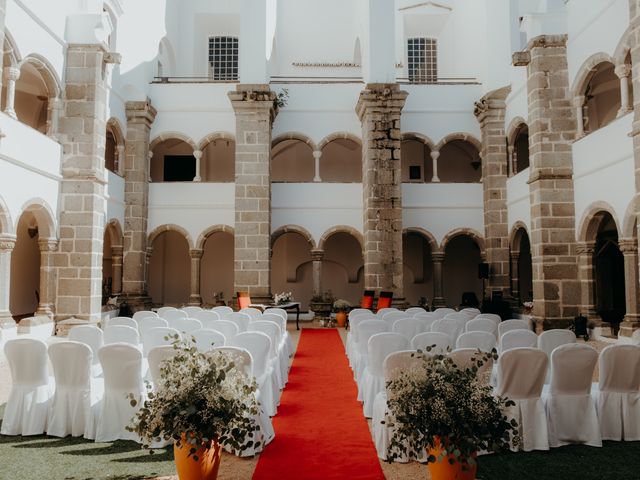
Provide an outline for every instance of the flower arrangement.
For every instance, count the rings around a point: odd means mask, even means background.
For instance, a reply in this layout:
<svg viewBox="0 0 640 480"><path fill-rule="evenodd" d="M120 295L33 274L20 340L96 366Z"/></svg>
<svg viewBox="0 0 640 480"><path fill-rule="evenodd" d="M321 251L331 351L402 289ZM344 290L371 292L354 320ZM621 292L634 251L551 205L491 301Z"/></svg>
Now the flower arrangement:
<svg viewBox="0 0 640 480"><path fill-rule="evenodd" d="M338 299L333 302L333 308L335 312L346 312L351 308L351 304L347 301L343 299Z"/></svg>
<svg viewBox="0 0 640 480"><path fill-rule="evenodd" d="M213 442L223 446L229 446L236 451L243 451L253 446L259 446L258 435L259 427L254 421L259 407L255 394L257 387L255 380L236 367L229 354L217 351L202 353L197 350L193 341L183 342L176 337L174 344L176 351L174 356L161 363L161 378L127 429L138 434L142 438L144 448L150 448L150 443L173 440L179 448L186 442L190 447L189 455L198 460L195 454L201 446L209 447ZM137 398L131 394L129 398L133 407L137 404Z"/></svg>
<svg viewBox="0 0 640 480"><path fill-rule="evenodd" d="M290 292L282 292L274 295L274 303L277 304L281 304L286 303L292 300L292 293Z"/></svg>
<svg viewBox="0 0 640 480"><path fill-rule="evenodd" d="M478 353L466 367L460 367L446 355L426 355L419 351L422 361L415 367L387 383L389 413L384 422L394 428L388 451L388 461L405 456L418 456L426 449L440 451L439 457L429 454L428 462L440 462L447 457L450 463L458 462L470 469L475 463L475 456L478 451L499 451L519 442L517 424L515 420L510 421L502 412L503 407L513 406L514 402L505 398L495 397L486 381L478 376L479 369L497 355L493 353Z"/></svg>

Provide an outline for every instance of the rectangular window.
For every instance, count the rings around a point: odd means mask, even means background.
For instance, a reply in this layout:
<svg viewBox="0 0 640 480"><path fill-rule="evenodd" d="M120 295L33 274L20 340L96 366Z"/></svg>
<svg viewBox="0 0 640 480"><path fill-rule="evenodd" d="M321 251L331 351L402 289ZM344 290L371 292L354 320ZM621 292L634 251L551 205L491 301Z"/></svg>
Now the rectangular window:
<svg viewBox="0 0 640 480"><path fill-rule="evenodd" d="M409 81L413 83L437 83L438 78L437 65L437 39L419 37L408 39L408 49L407 53L408 65L408 73Z"/></svg>
<svg viewBox="0 0 640 480"><path fill-rule="evenodd" d="M209 77L214 80L227 81L234 81L238 80L238 38L227 36L209 37L209 50L208 59Z"/></svg>
<svg viewBox="0 0 640 480"><path fill-rule="evenodd" d="M191 182L195 176L196 172L196 161L194 156L190 155L164 155L164 161L163 182Z"/></svg>

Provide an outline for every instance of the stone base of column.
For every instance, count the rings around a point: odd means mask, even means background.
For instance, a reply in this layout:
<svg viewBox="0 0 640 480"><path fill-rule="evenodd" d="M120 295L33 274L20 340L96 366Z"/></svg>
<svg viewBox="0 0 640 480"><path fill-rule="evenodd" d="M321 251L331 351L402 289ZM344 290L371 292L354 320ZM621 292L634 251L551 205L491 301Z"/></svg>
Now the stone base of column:
<svg viewBox="0 0 640 480"><path fill-rule="evenodd" d="M433 309L438 308L442 308L446 307L446 302L444 298L442 297L435 297L432 302L432 307Z"/></svg>
<svg viewBox="0 0 640 480"><path fill-rule="evenodd" d="M640 329L640 317L636 315L631 316L627 315L624 320L620 325L618 336L621 337L631 337L635 331Z"/></svg>
<svg viewBox="0 0 640 480"><path fill-rule="evenodd" d="M539 332L544 330L557 329L566 329L570 327L574 322L574 318L547 318L532 316L532 320L536 331Z"/></svg>
<svg viewBox="0 0 640 480"><path fill-rule="evenodd" d="M57 322L55 326L56 332L56 336L67 337L69 332L73 327L83 325L96 325L95 323L73 317L68 319Z"/></svg>
<svg viewBox="0 0 640 480"><path fill-rule="evenodd" d="M4 312L0 312L0 328L10 327L14 327L17 325L15 320L13 318L10 311L2 311Z"/></svg>
<svg viewBox="0 0 640 480"><path fill-rule="evenodd" d="M393 297L391 306L398 309L402 310L406 310L409 306L409 304L404 297L400 297L398 298L394 298Z"/></svg>
<svg viewBox="0 0 640 480"><path fill-rule="evenodd" d="M146 294L121 294L118 298L121 304L126 304L128 306L132 313L143 310L149 310L153 307L153 303L151 297Z"/></svg>
<svg viewBox="0 0 640 480"><path fill-rule="evenodd" d="M189 299L188 306L195 306L199 307L202 306L202 297L199 295L191 295Z"/></svg>
<svg viewBox="0 0 640 480"><path fill-rule="evenodd" d="M54 318L54 315L51 304L42 304L40 305L39 305L36 311L34 316L44 316L48 317L52 319Z"/></svg>

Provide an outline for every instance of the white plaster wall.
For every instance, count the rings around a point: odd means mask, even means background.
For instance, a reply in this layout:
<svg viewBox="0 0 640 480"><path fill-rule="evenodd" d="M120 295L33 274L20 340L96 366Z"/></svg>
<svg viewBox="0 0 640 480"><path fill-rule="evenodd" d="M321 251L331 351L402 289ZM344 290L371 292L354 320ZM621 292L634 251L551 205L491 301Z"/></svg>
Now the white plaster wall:
<svg viewBox="0 0 640 480"><path fill-rule="evenodd" d="M509 71L511 82L511 91L506 101L507 105L505 116L505 133L508 134L508 128L515 117L520 117L527 121L528 119L527 67L512 67Z"/></svg>
<svg viewBox="0 0 640 480"><path fill-rule="evenodd" d="M273 231L284 225L298 225L305 228L310 233L317 244L324 233L331 228L339 225L350 226L361 232L363 231L363 201L362 184L319 183L315 184L303 183L283 183L281 184L272 184L272 214L271 227Z"/></svg>
<svg viewBox="0 0 640 480"><path fill-rule="evenodd" d="M573 162L576 220L576 234L579 235L582 219L589 209L590 205L596 201L605 202L611 206L619 228L622 228L622 223L626 212L635 194L633 144L632 140L628 135L632 128L633 114L628 114L605 127L586 136L573 144Z"/></svg>
<svg viewBox="0 0 640 480"><path fill-rule="evenodd" d="M531 224L530 189L528 183L530 173L530 169L528 168L523 170L516 175L507 179L507 214L509 229L510 232L514 224L519 221L524 223L530 232Z"/></svg>
<svg viewBox="0 0 640 480"><path fill-rule="evenodd" d="M108 170L108 183L105 189L105 195L107 203L107 214L105 219L108 223L111 219L115 219L119 221L121 227L124 228L125 220L125 182L123 178Z"/></svg>
<svg viewBox="0 0 640 480"><path fill-rule="evenodd" d="M234 226L235 210L235 185L231 183L151 183L149 190L149 216L148 231L151 232L158 227L167 224L173 224L183 227L191 235L192 241L196 242L200 234L209 227L215 225L223 225Z"/></svg>
<svg viewBox="0 0 640 480"><path fill-rule="evenodd" d="M481 184L434 184L402 184L403 228L419 227L433 234L437 241L441 243L446 234L458 228L471 228L477 231L480 235L484 237L483 189Z"/></svg>

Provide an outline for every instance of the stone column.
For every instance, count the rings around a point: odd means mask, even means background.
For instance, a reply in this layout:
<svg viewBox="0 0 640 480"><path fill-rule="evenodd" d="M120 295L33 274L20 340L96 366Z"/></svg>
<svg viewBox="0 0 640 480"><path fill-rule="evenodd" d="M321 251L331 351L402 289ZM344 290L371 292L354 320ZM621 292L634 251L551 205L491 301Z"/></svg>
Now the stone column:
<svg viewBox="0 0 640 480"><path fill-rule="evenodd" d="M111 246L112 270L112 295L120 294L122 291L123 260L123 246Z"/></svg>
<svg viewBox="0 0 640 480"><path fill-rule="evenodd" d="M229 92L228 96L235 112L236 122L235 187L234 284L235 291L248 291L253 302L262 302L271 298L270 281L271 188L270 167L272 123L277 113L275 103L276 95L267 84L238 84L235 91Z"/></svg>
<svg viewBox="0 0 640 480"><path fill-rule="evenodd" d="M360 94L356 110L362 124L363 158L364 256L364 288L368 290L392 291L396 300L403 301L402 207L401 178L401 135L400 118L408 93L400 90L399 84L368 84Z"/></svg>
<svg viewBox="0 0 640 480"><path fill-rule="evenodd" d="M149 273L149 267L153 253L153 247L151 246L147 246L144 256L144 261L145 269L144 267L145 275L144 279L145 281L145 285L148 285L149 277L148 279Z"/></svg>
<svg viewBox="0 0 640 480"><path fill-rule="evenodd" d="M631 111L632 107L630 104L629 91L629 78L631 74L631 66L626 64L622 64L615 67L615 73L618 77L620 81L621 105L620 109L618 112L617 116L620 117L625 115Z"/></svg>
<svg viewBox="0 0 640 480"><path fill-rule="evenodd" d="M435 252L431 253L433 265L433 275L434 297L431 305L435 308L446 307L446 302L443 296L443 264L445 256L444 252Z"/></svg>
<svg viewBox="0 0 640 480"><path fill-rule="evenodd" d="M440 182L440 180L438 176L438 161L440 154L439 150L435 150L429 153L432 159L433 171L433 173L431 181L432 183L436 183Z"/></svg>
<svg viewBox="0 0 640 480"><path fill-rule="evenodd" d="M127 127L124 162L125 196L125 217L123 259L123 291L125 300L135 309L144 309L150 302L147 292L146 274L147 270L147 235L148 203L149 187L148 183L149 173L149 137L152 124L156 116L156 111L148 101L126 102Z"/></svg>
<svg viewBox="0 0 640 480"><path fill-rule="evenodd" d="M635 178L635 191L634 204L637 228L637 233L640 234L640 0L629 0L630 15L629 40L632 67L631 76L634 104L634 118L631 135L633 139ZM620 334L626 336L629 332L628 327L625 323L625 331L621 329ZM631 328L638 328L634 324Z"/></svg>
<svg viewBox="0 0 640 480"><path fill-rule="evenodd" d="M18 119L15 110L15 100L16 82L20 76L20 69L12 66L5 69L3 73L7 88L6 91L6 97L5 108L4 112L13 119Z"/></svg>
<svg viewBox="0 0 640 480"><path fill-rule="evenodd" d="M117 146L115 154L116 154L116 173L121 176L123 176L123 171L125 163L125 146L126 145L122 144Z"/></svg>
<svg viewBox="0 0 640 480"><path fill-rule="evenodd" d="M57 140L57 134L59 131L59 118L63 115L64 107L64 101L59 98L50 98L48 104L46 131L47 135Z"/></svg>
<svg viewBox="0 0 640 480"><path fill-rule="evenodd" d="M572 104L575 110L576 120L576 125L577 129L575 138L579 139L585 136L584 123L584 110L585 96L577 96L572 99Z"/></svg>
<svg viewBox="0 0 640 480"><path fill-rule="evenodd" d="M624 320L620 325L619 336L630 337L636 329L640 329L640 294L639 290L640 280L638 266L638 248L635 239L622 239L618 242L620 250L623 254L624 258L625 284L625 290L626 312Z"/></svg>
<svg viewBox="0 0 640 480"><path fill-rule="evenodd" d="M0 45L4 45L5 35L5 28L6 6L6 0L0 0ZM3 66L1 61L0 63L0 91L1 91L3 75Z"/></svg>
<svg viewBox="0 0 640 480"><path fill-rule="evenodd" d="M519 302L520 297L519 286L519 262L520 252L511 252L511 295L515 301Z"/></svg>
<svg viewBox="0 0 640 480"><path fill-rule="evenodd" d="M106 115L107 97L104 73L106 52L101 44L69 44L67 48L65 98L64 114L59 122L59 139L63 146L62 174L63 178L60 188L60 247L56 257L58 279L56 317L60 320L72 317L97 323L101 317L103 236L106 209L104 156L106 137Z"/></svg>
<svg viewBox="0 0 640 480"><path fill-rule="evenodd" d="M196 167L195 177L193 178L193 182L201 182L202 178L201 177L201 159L203 155L203 151L199 150L195 150L193 153L196 161L195 169Z"/></svg>
<svg viewBox="0 0 640 480"><path fill-rule="evenodd" d="M11 254L16 242L15 236L6 234L0 234L0 285L3 285L0 289L0 328L6 324L15 326L15 322L10 311L10 298L11 276Z"/></svg>
<svg viewBox="0 0 640 480"><path fill-rule="evenodd" d="M509 175L507 176L511 177L515 175L516 173L515 151L515 149L513 145L508 145L507 149L508 157Z"/></svg>
<svg viewBox="0 0 640 480"><path fill-rule="evenodd" d="M320 150L314 150L312 154L314 159L315 165L315 175L313 181L316 182L320 182L322 181L320 175L320 160L322 155L322 151Z"/></svg>
<svg viewBox="0 0 640 480"><path fill-rule="evenodd" d="M595 247L595 242L580 242L576 244L576 249L579 272L579 276L581 288L581 299L579 309L579 313L585 316L590 320L600 324L600 318L596 311L595 286L595 267L594 263Z"/></svg>
<svg viewBox="0 0 640 480"><path fill-rule="evenodd" d="M312 261L313 283L313 296L322 296L322 263L324 256L324 250L320 249L312 249L311 252Z"/></svg>
<svg viewBox="0 0 640 480"><path fill-rule="evenodd" d="M531 229L530 236L532 256L534 302L533 319L545 328L565 327L571 323L580 306L580 287L576 257L575 212L572 169L573 165L571 142L576 136L576 109L572 108L567 66L566 35L544 35L531 39L524 54L528 77L527 85L529 105L529 149L531 153L530 184L531 208Z"/></svg>
<svg viewBox="0 0 640 480"><path fill-rule="evenodd" d="M190 294L189 301L189 306L200 306L202 303L202 298L200 292L200 282L201 260L204 252L200 249L191 249L189 253L191 260Z"/></svg>
<svg viewBox="0 0 640 480"><path fill-rule="evenodd" d="M510 269L506 182L508 171L505 124L506 99L510 91L510 87L505 87L488 93L475 106L475 114L481 128L482 148L481 152L482 164L486 258L489 265L489 278L486 283L484 296L491 298L491 291L500 290L506 299L510 294L510 288L509 273Z"/></svg>
<svg viewBox="0 0 640 480"><path fill-rule="evenodd" d="M55 277L54 254L58 249L58 241L54 239L39 239L40 259L40 272L39 291L40 301L36 313L37 316L45 316L53 318L54 314L55 296L55 285L56 281Z"/></svg>

